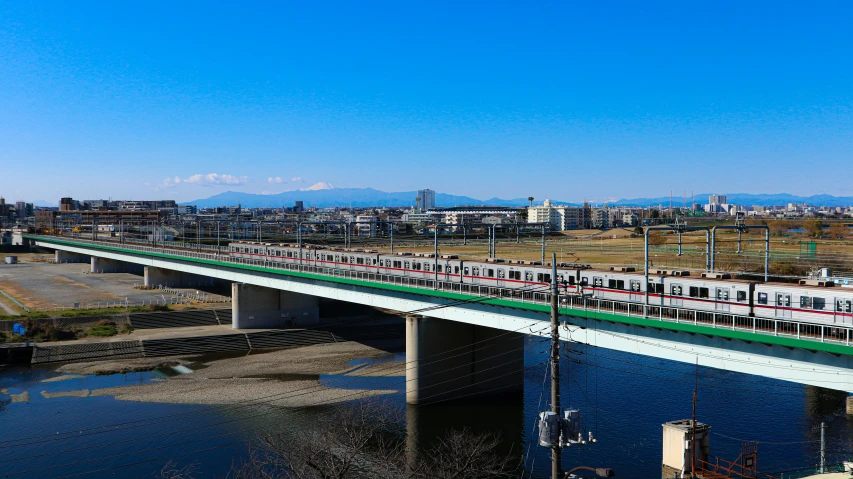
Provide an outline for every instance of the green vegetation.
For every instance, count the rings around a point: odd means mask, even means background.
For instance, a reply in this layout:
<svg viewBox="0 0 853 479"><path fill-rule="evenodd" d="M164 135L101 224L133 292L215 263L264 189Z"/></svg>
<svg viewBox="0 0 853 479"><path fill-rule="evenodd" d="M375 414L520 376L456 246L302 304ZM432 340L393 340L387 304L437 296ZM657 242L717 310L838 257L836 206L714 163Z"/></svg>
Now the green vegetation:
<svg viewBox="0 0 853 479"><path fill-rule="evenodd" d="M114 336L118 333L115 322L107 321L100 321L91 327L86 333L87 335L105 337Z"/></svg>
<svg viewBox="0 0 853 479"><path fill-rule="evenodd" d="M7 341L7 337L5 332L0 332L0 344L4 343Z"/></svg>
<svg viewBox="0 0 853 479"><path fill-rule="evenodd" d="M88 309L70 309L46 312L42 311L27 313L17 316L8 316L0 315L0 319L9 320L41 319L58 318L67 318L97 316L104 316L125 313L135 313L156 312L171 311L174 305L147 305L145 306L139 306L108 308ZM183 309L195 309L192 307L184 307Z"/></svg>

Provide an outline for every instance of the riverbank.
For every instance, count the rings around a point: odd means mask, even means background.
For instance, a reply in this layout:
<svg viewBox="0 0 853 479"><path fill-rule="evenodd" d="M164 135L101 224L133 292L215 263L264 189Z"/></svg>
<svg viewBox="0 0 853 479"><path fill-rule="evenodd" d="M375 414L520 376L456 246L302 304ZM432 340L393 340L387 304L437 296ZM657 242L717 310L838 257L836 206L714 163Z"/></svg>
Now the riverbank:
<svg viewBox="0 0 853 479"><path fill-rule="evenodd" d="M91 396L111 396L120 401L130 401L177 404L219 405L259 401L265 404L284 407L299 407L332 404L360 398L396 393L391 389L356 389L331 387L321 384L320 379L323 375L365 376L362 366L353 362L378 358L403 348L403 340L377 340L366 344L354 342L331 343L245 355L233 355L181 356L151 359L123 359L67 364L57 368L58 372L69 374L108 374L120 372L155 370L175 370L173 377L147 383L91 390ZM403 364L390 363L384 374L374 366L370 375L396 377L404 375Z"/></svg>

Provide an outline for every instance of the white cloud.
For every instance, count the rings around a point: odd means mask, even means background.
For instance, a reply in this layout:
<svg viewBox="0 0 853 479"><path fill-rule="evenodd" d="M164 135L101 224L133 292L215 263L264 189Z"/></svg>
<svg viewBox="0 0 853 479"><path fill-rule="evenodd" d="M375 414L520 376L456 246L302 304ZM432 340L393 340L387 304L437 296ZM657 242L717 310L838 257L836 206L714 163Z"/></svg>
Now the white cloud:
<svg viewBox="0 0 853 479"><path fill-rule="evenodd" d="M280 184L284 182L284 180L280 177L269 177L267 180L268 183L273 184Z"/></svg>
<svg viewBox="0 0 853 479"><path fill-rule="evenodd" d="M167 178L159 186L154 189L158 190L172 188L182 184L205 186L238 185L249 183L250 179L246 176L236 176L225 174L210 173L208 174L196 174L183 179L177 176Z"/></svg>
<svg viewBox="0 0 853 479"><path fill-rule="evenodd" d="M292 182L297 183L302 183L304 180L300 177L293 177L291 180Z"/></svg>

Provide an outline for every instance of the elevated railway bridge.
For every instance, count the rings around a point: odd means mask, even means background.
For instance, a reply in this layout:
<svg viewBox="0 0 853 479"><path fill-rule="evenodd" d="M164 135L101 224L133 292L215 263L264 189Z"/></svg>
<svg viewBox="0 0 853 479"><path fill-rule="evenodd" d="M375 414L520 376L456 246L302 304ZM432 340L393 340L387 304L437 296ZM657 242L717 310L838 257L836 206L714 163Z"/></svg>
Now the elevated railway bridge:
<svg viewBox="0 0 853 479"><path fill-rule="evenodd" d="M414 404L429 400L522 389L524 368L523 335L549 335L550 294L546 288L515 289L347 270L303 264L291 264L231 257L226 247L203 246L193 251L175 244L158 246L63 236L28 235L33 245L54 250L58 261L90 262L93 272L143 270L146 286L172 285L214 278L232 282L232 324L236 329L302 326L319 321L318 297L406 312L407 401ZM718 312L608 300L575 295L560 296L561 340L627 352L843 391L853 392L853 327L751 317Z"/></svg>

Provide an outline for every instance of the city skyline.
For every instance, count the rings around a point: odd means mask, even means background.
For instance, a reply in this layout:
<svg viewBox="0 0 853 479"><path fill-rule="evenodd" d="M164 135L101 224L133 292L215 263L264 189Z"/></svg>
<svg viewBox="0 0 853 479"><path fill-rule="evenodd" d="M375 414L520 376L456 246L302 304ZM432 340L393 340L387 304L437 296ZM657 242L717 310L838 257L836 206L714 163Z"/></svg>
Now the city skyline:
<svg viewBox="0 0 853 479"><path fill-rule="evenodd" d="M734 2L706 7L671 3L517 7L491 4L369 5L328 4L324 6L271 4L240 10L223 3L150 6L5 2L0 11L0 93L0 158L4 165L0 193L11 200L56 202L62 195L83 198L172 198L185 202L230 190L271 194L320 184L399 191L423 188L480 198L535 196L600 202L686 191L853 195L849 182L833 181L847 168L853 131L853 67L841 60L850 48L853 7L842 2L808 6Z"/></svg>

